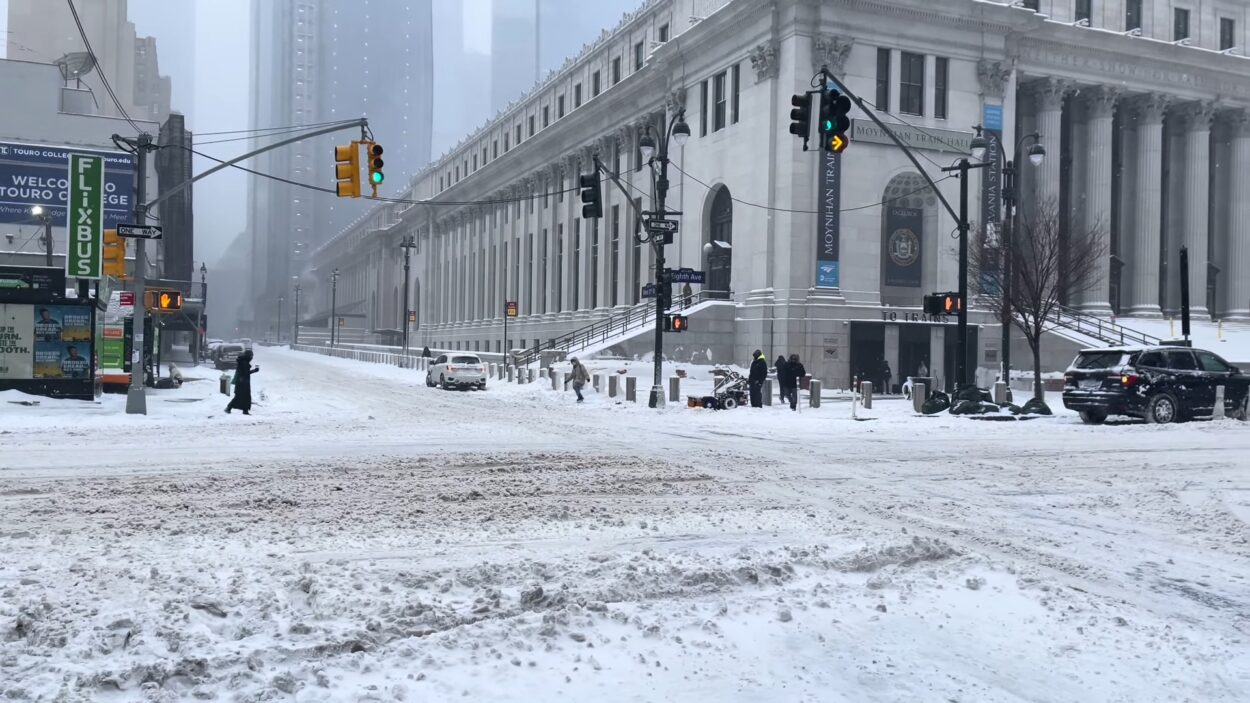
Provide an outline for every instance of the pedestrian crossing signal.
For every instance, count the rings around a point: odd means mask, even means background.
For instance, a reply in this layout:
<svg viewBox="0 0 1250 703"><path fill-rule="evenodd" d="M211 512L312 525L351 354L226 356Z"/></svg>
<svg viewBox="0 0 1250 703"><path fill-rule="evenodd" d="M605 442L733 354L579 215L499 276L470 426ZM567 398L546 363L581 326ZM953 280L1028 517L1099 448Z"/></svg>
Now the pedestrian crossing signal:
<svg viewBox="0 0 1250 703"><path fill-rule="evenodd" d="M145 292L145 306L149 311L164 312L174 312L182 309L184 301L181 292L174 290L149 290Z"/></svg>
<svg viewBox="0 0 1250 703"><path fill-rule="evenodd" d="M924 310L926 314L935 315L958 315L962 307L962 300L957 293L948 292L931 294L924 297Z"/></svg>
<svg viewBox="0 0 1250 703"><path fill-rule="evenodd" d="M688 330L688 318L683 315L666 315L664 322L664 331L678 333L684 332Z"/></svg>

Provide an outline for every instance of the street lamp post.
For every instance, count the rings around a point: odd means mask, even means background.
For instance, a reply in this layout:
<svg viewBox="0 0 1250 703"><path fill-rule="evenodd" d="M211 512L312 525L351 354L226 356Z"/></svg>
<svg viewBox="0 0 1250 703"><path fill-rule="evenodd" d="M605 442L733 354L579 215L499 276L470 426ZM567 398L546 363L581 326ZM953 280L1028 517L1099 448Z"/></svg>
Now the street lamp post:
<svg viewBox="0 0 1250 703"><path fill-rule="evenodd" d="M31 210L32 215L44 225L44 234L45 256L46 266L50 268L54 266L53 259L52 219L50 214L46 213L43 207L39 205L34 205Z"/></svg>
<svg viewBox="0 0 1250 703"><path fill-rule="evenodd" d="M669 184L668 177L669 151L670 141L682 148L690 136L690 130L684 119L684 109L679 109L673 116L671 121L660 130L649 124L646 133L640 138L639 147L642 159L649 164L654 175L655 210L651 215L662 218L667 214L666 197ZM665 313L663 302L668 296L661 294L661 287L670 285L665 269L664 246L669 235L660 233L649 233L649 239L655 253L656 297L656 313L654 339L654 381L649 400L649 408L663 407L662 369L663 353L663 321ZM655 173L657 161L659 165L658 174Z"/></svg>
<svg viewBox="0 0 1250 703"><path fill-rule="evenodd" d="M403 355L407 356L409 347L409 338L410 332L409 315L410 295L409 291L410 279L410 252L416 245L414 236L409 235L403 239L400 245L404 250L404 277L402 323L403 327L402 342Z"/></svg>
<svg viewBox="0 0 1250 703"><path fill-rule="evenodd" d="M282 321L283 310L284 306L285 296L279 296L278 301L279 302L276 333L277 335L277 344L280 345L282 341L281 334L283 328Z"/></svg>
<svg viewBox="0 0 1250 703"><path fill-rule="evenodd" d="M207 270L206 265L203 261L199 270L201 277L201 303L197 323L197 365L203 358L203 352L206 340L206 332L204 319L206 314L207 297L206 290L206 276Z"/></svg>
<svg viewBox="0 0 1250 703"><path fill-rule="evenodd" d="M335 347L337 322L337 309L336 305L337 297L337 282L339 275L339 271L336 267L332 273L332 303L330 324L331 328L330 344L332 348Z"/></svg>
<svg viewBox="0 0 1250 703"><path fill-rule="evenodd" d="M1002 253L1001 272L1002 317L1001 321L1002 331L1001 350L1002 364L1001 375L1003 382L1010 386L1010 354L1011 326L1014 316L1012 310L1012 288L1013 264L1012 257L1014 250L1013 229L1016 198L1015 188L1016 162L1015 156L1005 164L1003 171L1004 176L1003 195L1006 211L1002 229L1003 239L1000 249ZM1038 167L1044 160L1045 150L1041 143L1042 134L1035 132L1019 138L1014 154L1018 153L1028 139L1033 141L1027 152L1030 164Z"/></svg>

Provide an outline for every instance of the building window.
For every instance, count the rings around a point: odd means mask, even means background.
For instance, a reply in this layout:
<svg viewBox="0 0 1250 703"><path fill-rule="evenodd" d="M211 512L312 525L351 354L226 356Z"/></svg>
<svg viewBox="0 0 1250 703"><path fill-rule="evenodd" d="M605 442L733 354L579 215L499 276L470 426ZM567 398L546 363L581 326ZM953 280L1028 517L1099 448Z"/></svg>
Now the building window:
<svg viewBox="0 0 1250 703"><path fill-rule="evenodd" d="M619 282L620 231L620 205L612 205L612 224L609 269L610 273L609 278L610 286L608 298L612 307L618 306L619 302L618 296Z"/></svg>
<svg viewBox="0 0 1250 703"><path fill-rule="evenodd" d="M579 108L582 104L582 85L579 83L574 85L574 109Z"/></svg>
<svg viewBox="0 0 1250 703"><path fill-rule="evenodd" d="M890 112L890 87L891 51L887 48L878 48L877 54L876 97L876 107L880 112Z"/></svg>
<svg viewBox="0 0 1250 703"><path fill-rule="evenodd" d="M483 146L481 154L481 162L484 166L487 162L487 148Z"/></svg>
<svg viewBox="0 0 1250 703"><path fill-rule="evenodd" d="M554 294L553 311L559 312L563 310L562 282L563 270L563 263L565 250L563 224L559 222L556 227L557 237L557 248L555 266L555 272L553 292Z"/></svg>
<svg viewBox="0 0 1250 703"><path fill-rule="evenodd" d="M1230 18L1220 18L1219 25L1219 51L1225 51L1236 47L1235 34L1235 20Z"/></svg>
<svg viewBox="0 0 1250 703"><path fill-rule="evenodd" d="M528 134L531 138L534 136L536 129L536 121L535 116L532 115L528 117Z"/></svg>
<svg viewBox="0 0 1250 703"><path fill-rule="evenodd" d="M611 79L613 86L621 80L621 60L619 56L612 59L611 66Z"/></svg>
<svg viewBox="0 0 1250 703"><path fill-rule="evenodd" d="M1125 31L1140 30L1142 26L1142 0L1126 0L1125 9Z"/></svg>
<svg viewBox="0 0 1250 703"><path fill-rule="evenodd" d="M598 270L600 246L598 226L599 220L593 218L590 222L591 252L590 271L589 287L590 289L589 308L593 309L598 307L598 292L597 288L599 280Z"/></svg>
<svg viewBox="0 0 1250 703"><path fill-rule="evenodd" d="M472 157L472 167L475 172L478 167L478 157L476 153Z"/></svg>
<svg viewBox="0 0 1250 703"><path fill-rule="evenodd" d="M949 68L949 59L944 57L937 57L935 64L935 96L934 117L945 120L948 116L948 90Z"/></svg>
<svg viewBox="0 0 1250 703"><path fill-rule="evenodd" d="M726 74L722 72L713 77L713 84L712 88L713 94L713 132L718 131L725 128L727 115Z"/></svg>
<svg viewBox="0 0 1250 703"><path fill-rule="evenodd" d="M920 116L924 114L924 55L903 52L901 58L900 109L902 113Z"/></svg>
<svg viewBox="0 0 1250 703"><path fill-rule="evenodd" d="M509 136L506 132L504 135L504 151L505 153L510 149L509 140Z"/></svg>
<svg viewBox="0 0 1250 703"><path fill-rule="evenodd" d="M740 65L735 64L731 69L732 97L732 110L731 123L734 124L738 123L739 119L740 91Z"/></svg>
<svg viewBox="0 0 1250 703"><path fill-rule="evenodd" d="M580 298L579 292L580 288L581 231L581 219L574 219L573 224L573 257L571 263L571 310L579 310Z"/></svg>
<svg viewBox="0 0 1250 703"><path fill-rule="evenodd" d="M557 119L562 119L565 115L565 95L560 95L557 99Z"/></svg>
<svg viewBox="0 0 1250 703"><path fill-rule="evenodd" d="M542 111L542 126L545 130L549 125L549 112L550 114L549 106L543 106Z"/></svg>
<svg viewBox="0 0 1250 703"><path fill-rule="evenodd" d="M641 300L642 260L642 245L638 237L635 236L633 245L631 275L632 273L632 297L630 298L633 304L638 304ZM635 214L634 221L634 231L635 235L639 234L641 230L641 222ZM641 211L641 196L635 199L635 206L634 213Z"/></svg>
<svg viewBox="0 0 1250 703"><path fill-rule="evenodd" d="M601 76L600 71L597 70L592 73L592 97L597 97L601 91Z"/></svg>
<svg viewBox="0 0 1250 703"><path fill-rule="evenodd" d="M668 24L665 24L660 27L658 32L659 42L663 43L669 41L669 32L670 32Z"/></svg>
<svg viewBox="0 0 1250 703"><path fill-rule="evenodd" d="M639 41L634 46L634 70L636 71L641 70L644 64L644 41Z"/></svg>
<svg viewBox="0 0 1250 703"><path fill-rule="evenodd" d="M1092 10L1091 9L1091 0L1075 0L1075 16L1074 18L1077 22L1084 21L1088 23L1091 21Z"/></svg>
<svg viewBox="0 0 1250 703"><path fill-rule="evenodd" d="M493 141L492 154L492 158L498 158L499 150L499 144L497 139Z"/></svg>
<svg viewBox="0 0 1250 703"><path fill-rule="evenodd" d="M522 141L522 126L518 123L515 127L515 142L519 145Z"/></svg>
<svg viewBox="0 0 1250 703"><path fill-rule="evenodd" d="M538 311L542 313L546 313L548 258L548 230L543 228L540 243L540 249L541 253L540 258L539 279L538 296Z"/></svg>
<svg viewBox="0 0 1250 703"><path fill-rule="evenodd" d="M1190 37L1190 10L1183 8L1174 8L1174 16L1173 41L1179 41Z"/></svg>
<svg viewBox="0 0 1250 703"><path fill-rule="evenodd" d="M705 80L699 83L700 119L700 136L706 136L708 132L708 82Z"/></svg>
<svg viewBox="0 0 1250 703"><path fill-rule="evenodd" d="M1040 12L1040 0L1023 0L1023 6L1028 9L1035 12Z"/></svg>

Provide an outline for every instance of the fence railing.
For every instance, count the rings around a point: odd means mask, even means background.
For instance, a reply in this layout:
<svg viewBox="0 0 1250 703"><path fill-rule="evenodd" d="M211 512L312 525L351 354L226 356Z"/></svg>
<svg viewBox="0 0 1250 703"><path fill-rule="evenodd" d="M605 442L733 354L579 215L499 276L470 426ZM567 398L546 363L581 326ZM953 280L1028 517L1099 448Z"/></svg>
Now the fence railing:
<svg viewBox="0 0 1250 703"><path fill-rule="evenodd" d="M1058 326L1096 339L1108 345L1120 345L1133 344L1147 346L1153 346L1161 343L1160 338L1123 326L1097 316L1091 315L1063 306L1056 306L1051 315L1051 321Z"/></svg>

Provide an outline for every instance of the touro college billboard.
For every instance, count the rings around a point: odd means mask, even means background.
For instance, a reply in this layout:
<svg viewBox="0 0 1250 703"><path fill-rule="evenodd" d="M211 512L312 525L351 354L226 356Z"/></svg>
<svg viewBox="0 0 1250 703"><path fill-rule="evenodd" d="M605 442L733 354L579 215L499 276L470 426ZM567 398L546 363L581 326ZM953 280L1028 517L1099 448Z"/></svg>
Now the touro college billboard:
<svg viewBox="0 0 1250 703"><path fill-rule="evenodd" d="M0 142L0 224L36 225L30 210L35 205L42 205L55 223L66 222L70 185L70 154L82 154L101 158L103 162L103 229L111 229L133 219L137 164L135 156L123 152L66 147Z"/></svg>

